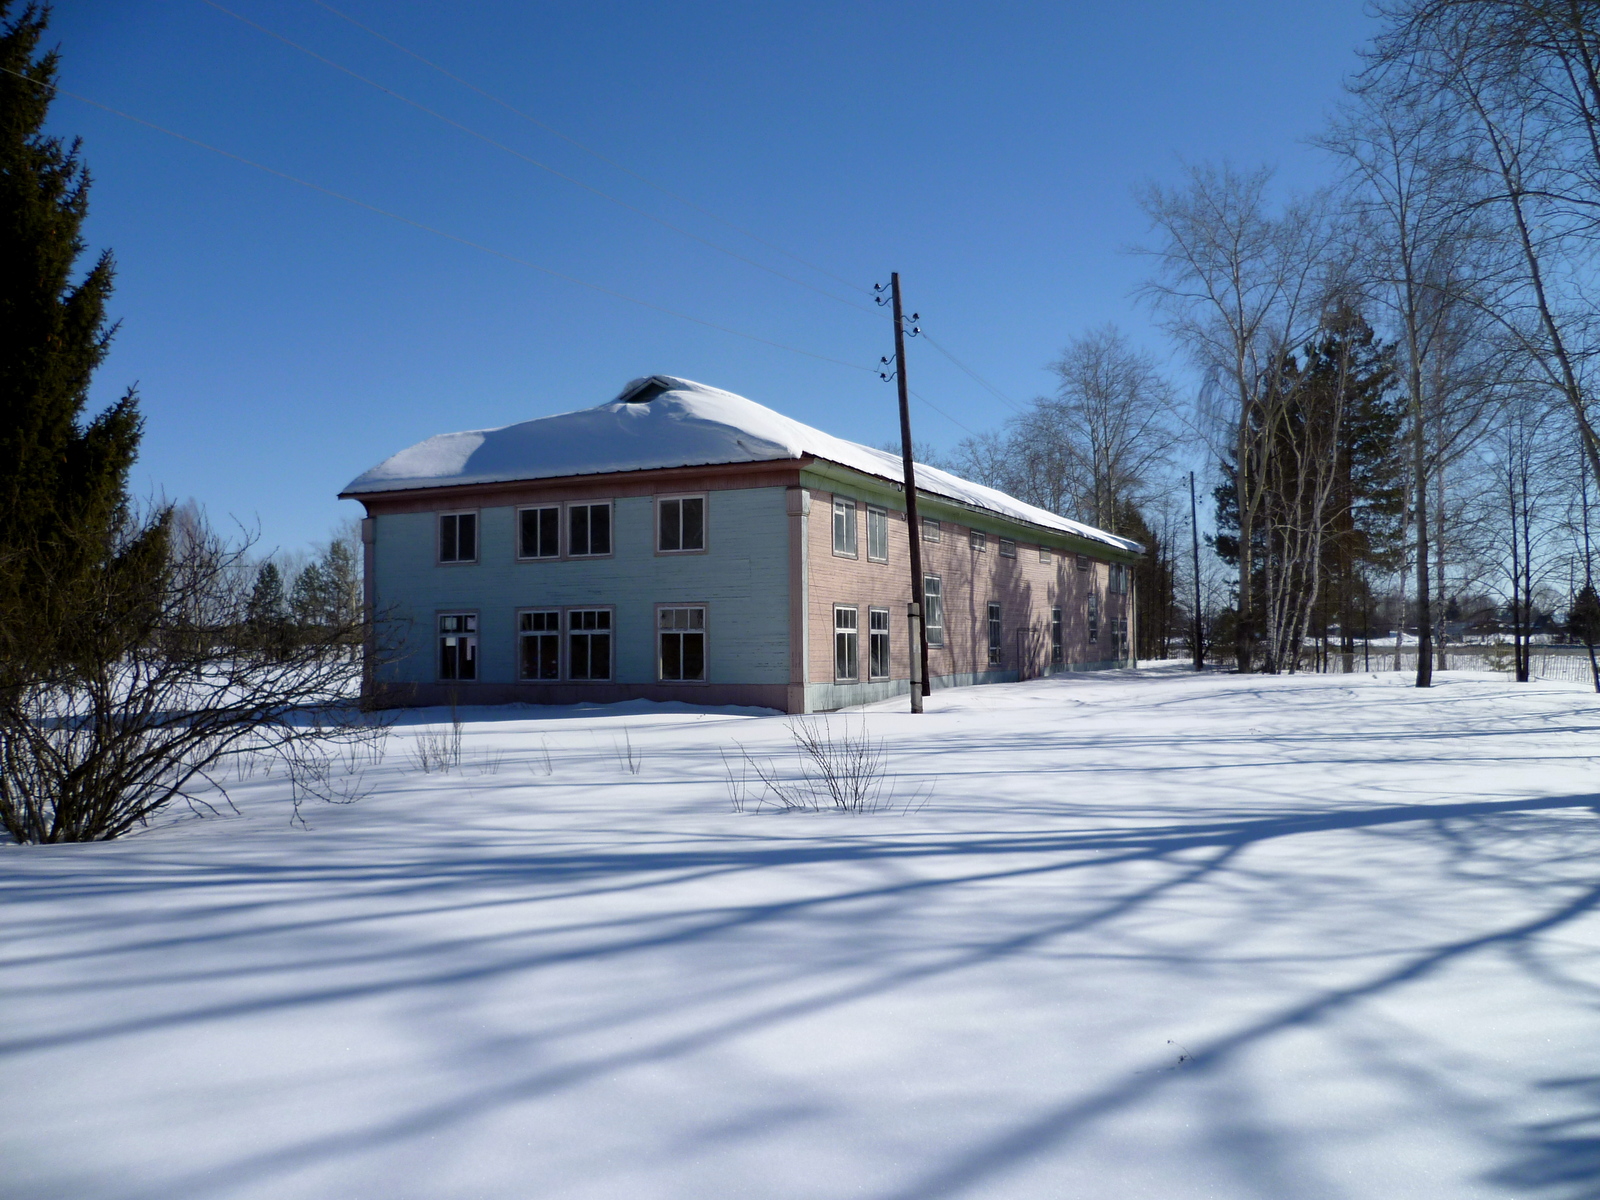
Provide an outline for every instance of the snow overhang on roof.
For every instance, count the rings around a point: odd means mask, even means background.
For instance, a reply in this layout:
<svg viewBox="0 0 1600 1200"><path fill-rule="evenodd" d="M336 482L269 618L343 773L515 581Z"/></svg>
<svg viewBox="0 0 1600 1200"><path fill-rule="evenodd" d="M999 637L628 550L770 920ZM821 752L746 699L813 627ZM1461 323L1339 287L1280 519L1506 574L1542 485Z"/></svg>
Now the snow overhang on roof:
<svg viewBox="0 0 1600 1200"><path fill-rule="evenodd" d="M396 454L353 480L340 495L350 497L437 487L568 477L652 469L811 458L822 459L897 484L904 482L900 456L837 438L730 392L676 377L656 375L631 381L614 400L595 407L491 429L437 435ZM934 467L916 464L917 489L973 508L1137 553L1141 544L1060 516Z"/></svg>

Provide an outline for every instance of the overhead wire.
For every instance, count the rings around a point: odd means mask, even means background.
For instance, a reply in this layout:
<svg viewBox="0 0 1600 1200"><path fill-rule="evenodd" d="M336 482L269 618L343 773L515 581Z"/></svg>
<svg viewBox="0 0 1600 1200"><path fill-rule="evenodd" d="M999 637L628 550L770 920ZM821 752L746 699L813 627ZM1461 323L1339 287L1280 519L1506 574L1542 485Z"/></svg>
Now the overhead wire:
<svg viewBox="0 0 1600 1200"><path fill-rule="evenodd" d="M34 79L1 65L0 71L78 101L289 182L442 238L602 294L737 337L811 358L872 374L877 373L875 368L821 354L732 328L565 273L499 249L450 232L277 169L71 91Z"/></svg>
<svg viewBox="0 0 1600 1200"><path fill-rule="evenodd" d="M572 145L611 167L624 173L673 200L787 258L843 285L866 294L871 294L863 285L840 276L797 255L664 186L509 103L505 100L356 19L323 0L310 0L316 5L531 124Z"/></svg>
<svg viewBox="0 0 1600 1200"><path fill-rule="evenodd" d="M675 224L547 164L401 93L226 7L217 0L200 0L210 7L307 56L505 153L672 231L748 265L859 311L871 314L872 309L767 265Z"/></svg>

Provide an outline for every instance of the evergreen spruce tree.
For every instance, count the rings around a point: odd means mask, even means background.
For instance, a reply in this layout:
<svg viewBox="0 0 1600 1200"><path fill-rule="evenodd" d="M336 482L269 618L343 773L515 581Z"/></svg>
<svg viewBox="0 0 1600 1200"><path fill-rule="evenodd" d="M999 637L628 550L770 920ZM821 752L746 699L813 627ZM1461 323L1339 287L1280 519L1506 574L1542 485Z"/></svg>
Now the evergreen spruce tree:
<svg viewBox="0 0 1600 1200"><path fill-rule="evenodd" d="M84 616L106 592L104 572L128 570L160 573L164 521L131 527L126 485L142 432L135 394L130 390L108 410L86 418L91 374L104 359L114 330L104 312L114 279L111 254L103 251L76 283L72 273L86 246L81 236L90 182L76 139L69 144L43 131L57 73L56 52L37 53L50 11L32 3L13 15L13 0L0 0L0 204L0 513L0 685L8 686L55 671L92 652L93 622Z"/></svg>

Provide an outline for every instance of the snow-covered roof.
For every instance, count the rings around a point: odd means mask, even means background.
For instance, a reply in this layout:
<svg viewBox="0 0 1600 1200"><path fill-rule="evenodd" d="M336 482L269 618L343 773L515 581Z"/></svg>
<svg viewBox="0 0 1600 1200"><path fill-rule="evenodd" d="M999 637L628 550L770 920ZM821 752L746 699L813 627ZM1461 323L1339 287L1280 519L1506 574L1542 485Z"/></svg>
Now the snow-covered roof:
<svg viewBox="0 0 1600 1200"><path fill-rule="evenodd" d="M899 484L904 477L899 455L834 437L741 396L692 381L668 376L652 376L631 382L615 400L592 408L544 417L499 428L437 435L398 453L353 480L341 494L351 496L434 487L567 477L661 468L769 461L813 457ZM1141 551L1140 544L1055 514L937 468L915 464L918 489L975 508L1130 551Z"/></svg>

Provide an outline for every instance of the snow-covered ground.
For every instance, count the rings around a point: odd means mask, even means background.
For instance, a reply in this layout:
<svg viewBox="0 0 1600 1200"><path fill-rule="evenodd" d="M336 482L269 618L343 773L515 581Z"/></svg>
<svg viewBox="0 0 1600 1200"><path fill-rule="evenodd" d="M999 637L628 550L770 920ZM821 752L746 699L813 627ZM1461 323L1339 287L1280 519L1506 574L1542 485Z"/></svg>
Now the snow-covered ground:
<svg viewBox="0 0 1600 1200"><path fill-rule="evenodd" d="M1428 693L1395 676L1199 677L1168 668L938 693L921 719L886 704L865 713L907 798L932 785L923 807L868 816L730 811L723 751L790 761L783 717L655 706L470 711L460 772L421 774L408 753L423 713L398 726L360 804L309 809L310 830L290 827L285 780L257 775L234 789L241 817L171 820L116 844L0 850L5 939L0 955L0 1193L9 1199L358 1198L1160 1198L1597 1197L1600 1177L1600 700L1580 687L1448 674Z"/></svg>

